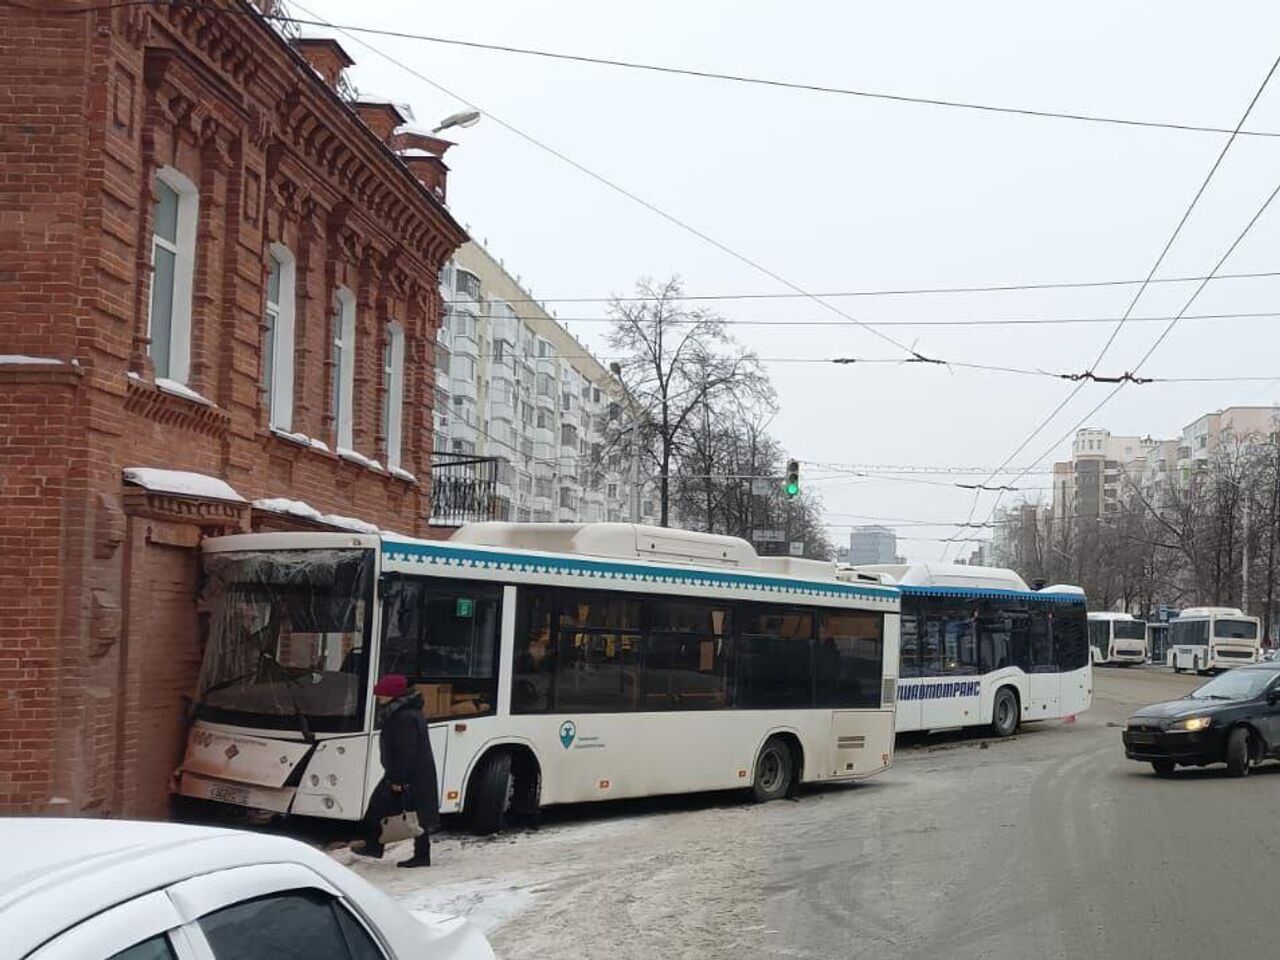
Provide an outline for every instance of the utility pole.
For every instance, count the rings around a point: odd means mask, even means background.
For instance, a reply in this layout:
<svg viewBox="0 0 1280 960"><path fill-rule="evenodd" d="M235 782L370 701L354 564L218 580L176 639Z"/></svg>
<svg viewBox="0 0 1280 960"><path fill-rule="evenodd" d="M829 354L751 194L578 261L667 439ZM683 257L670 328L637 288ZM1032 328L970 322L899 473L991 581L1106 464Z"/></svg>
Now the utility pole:
<svg viewBox="0 0 1280 960"><path fill-rule="evenodd" d="M1241 608L1247 616L1249 612L1249 520L1250 516L1248 495L1246 494L1243 510L1243 535Z"/></svg>

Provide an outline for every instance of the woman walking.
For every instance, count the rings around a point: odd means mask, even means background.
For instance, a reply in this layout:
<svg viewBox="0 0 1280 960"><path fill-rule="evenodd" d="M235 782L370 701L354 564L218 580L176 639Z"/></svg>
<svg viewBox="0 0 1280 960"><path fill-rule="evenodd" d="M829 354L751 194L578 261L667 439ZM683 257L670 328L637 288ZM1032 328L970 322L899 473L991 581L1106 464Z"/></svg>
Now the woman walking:
<svg viewBox="0 0 1280 960"><path fill-rule="evenodd" d="M381 723L380 753L384 774L372 797L366 822L367 838L363 846L354 852L379 859L385 851L380 837L382 818L406 810L416 810L423 833L414 840L413 857L398 863L400 867L430 866L430 831L439 825L439 802L436 770L421 693L410 687L404 675L390 674L381 678L374 688Z"/></svg>

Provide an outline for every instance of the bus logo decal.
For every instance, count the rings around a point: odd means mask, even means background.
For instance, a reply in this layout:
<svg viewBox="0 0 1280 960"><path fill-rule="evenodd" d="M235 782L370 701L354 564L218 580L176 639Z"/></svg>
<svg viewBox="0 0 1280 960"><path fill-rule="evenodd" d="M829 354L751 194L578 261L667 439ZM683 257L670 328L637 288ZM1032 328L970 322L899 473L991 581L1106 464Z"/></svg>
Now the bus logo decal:
<svg viewBox="0 0 1280 960"><path fill-rule="evenodd" d="M980 681L967 681L930 684L904 684L899 691L899 700L921 700L944 699L979 696L981 687Z"/></svg>
<svg viewBox="0 0 1280 960"><path fill-rule="evenodd" d="M570 748L576 737L576 725L572 720L563 722L560 728L559 733L560 742L566 750Z"/></svg>

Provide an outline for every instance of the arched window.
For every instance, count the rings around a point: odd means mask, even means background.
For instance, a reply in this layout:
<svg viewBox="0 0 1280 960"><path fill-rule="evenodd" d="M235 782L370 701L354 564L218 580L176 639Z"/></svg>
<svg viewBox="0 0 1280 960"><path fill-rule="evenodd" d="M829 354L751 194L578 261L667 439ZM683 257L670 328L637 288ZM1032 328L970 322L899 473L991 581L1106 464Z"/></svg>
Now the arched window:
<svg viewBox="0 0 1280 960"><path fill-rule="evenodd" d="M293 401L296 262L290 251L281 244L274 243L269 246L262 352L262 395L271 428L286 431L291 430Z"/></svg>
<svg viewBox="0 0 1280 960"><path fill-rule="evenodd" d="M195 184L175 168L165 167L156 173L153 183L154 201L151 261L153 270L147 332L156 377L186 384L190 369L193 282L199 194Z"/></svg>
<svg viewBox="0 0 1280 960"><path fill-rule="evenodd" d="M333 331L331 345L332 377L331 412L334 422L336 446L340 449L351 449L353 441L352 408L353 403L356 301L351 291L345 288L338 288L334 297Z"/></svg>

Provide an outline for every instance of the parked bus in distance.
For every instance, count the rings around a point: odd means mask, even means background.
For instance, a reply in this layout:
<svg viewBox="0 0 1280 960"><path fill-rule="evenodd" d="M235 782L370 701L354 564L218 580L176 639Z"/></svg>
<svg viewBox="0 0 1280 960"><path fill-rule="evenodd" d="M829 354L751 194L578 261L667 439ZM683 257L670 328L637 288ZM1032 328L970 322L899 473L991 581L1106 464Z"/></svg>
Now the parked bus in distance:
<svg viewBox="0 0 1280 960"><path fill-rule="evenodd" d="M998 737L1014 734L1022 722L1075 716L1091 705L1092 675L1086 635L1085 595L1079 587L1060 585L1033 591L1013 570L977 566L919 563L911 565L877 565L848 568L862 573L878 573L901 590L901 618L896 729L900 732L963 727L986 727Z"/></svg>
<svg viewBox="0 0 1280 960"><path fill-rule="evenodd" d="M897 668L899 591L874 579L839 580L834 563L763 557L738 538L619 524L480 523L463 527L448 541L424 541L386 534L262 533L211 539L202 546L208 637L187 751L174 783L178 795L246 808L346 820L362 819L379 778L378 715L371 689L382 674L405 674L423 696L438 770L441 813L463 813L477 832L494 832L509 811L531 813L540 805L746 787L761 801L792 794L800 783L852 781L884 771L892 761Z"/></svg>
<svg viewBox="0 0 1280 960"><path fill-rule="evenodd" d="M1261 658L1260 618L1247 616L1239 608L1217 607L1194 607L1184 609L1169 624L1168 661L1175 671L1192 670L1198 673L1226 669L1246 663L1258 662Z"/></svg>
<svg viewBox="0 0 1280 960"><path fill-rule="evenodd" d="M1147 624L1127 613L1107 612L1089 612L1087 616L1090 653L1093 664L1114 664L1127 665L1145 662L1147 651L1146 643Z"/></svg>

